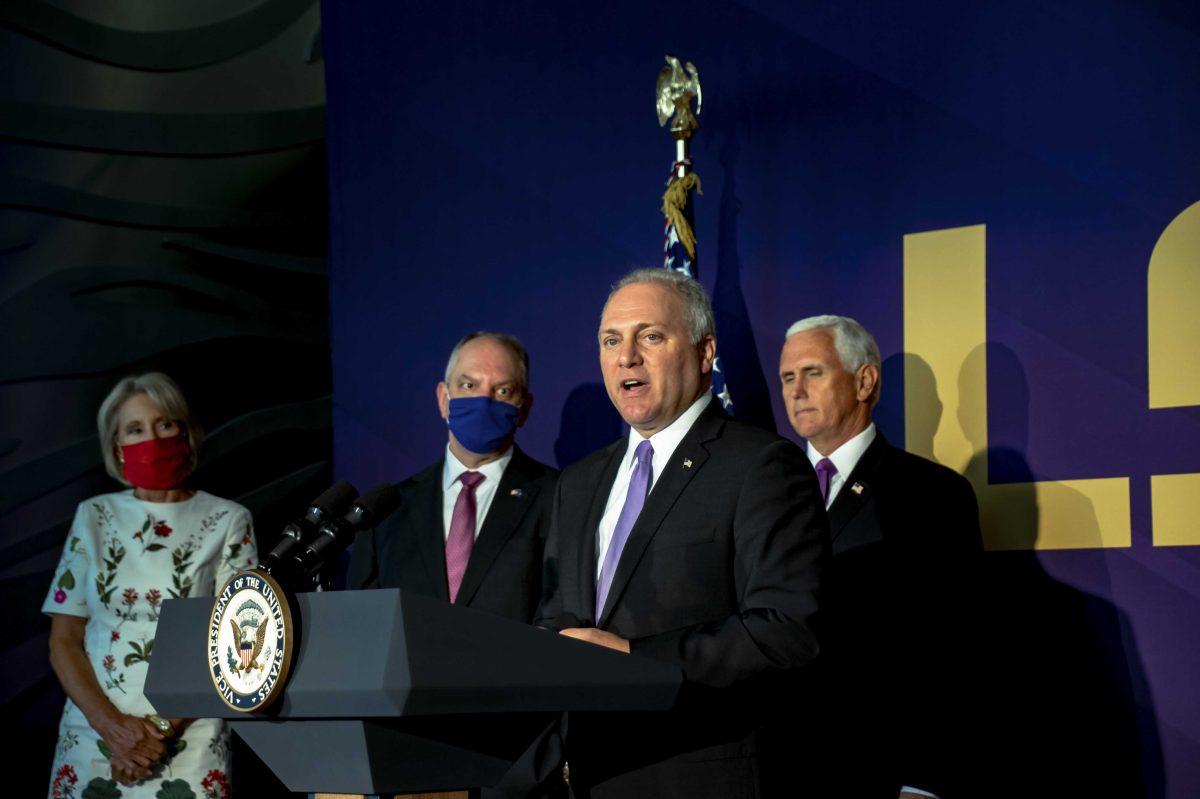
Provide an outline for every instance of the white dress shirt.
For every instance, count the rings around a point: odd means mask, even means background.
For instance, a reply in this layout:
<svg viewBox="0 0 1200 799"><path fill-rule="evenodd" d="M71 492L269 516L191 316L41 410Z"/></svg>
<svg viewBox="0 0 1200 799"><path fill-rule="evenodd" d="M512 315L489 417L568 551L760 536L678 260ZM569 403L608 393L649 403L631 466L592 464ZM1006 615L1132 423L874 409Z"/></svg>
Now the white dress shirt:
<svg viewBox="0 0 1200 799"><path fill-rule="evenodd" d="M873 422L866 429L849 440L828 455L822 455L808 442L806 449L807 455L814 468L819 461L827 456L838 470L831 478L825 504L826 510L830 507L863 455L878 435ZM937 799L936 795L923 790L905 785L900 791Z"/></svg>
<svg viewBox="0 0 1200 799"><path fill-rule="evenodd" d="M597 579L625 501L636 460L636 447L646 439L631 427L629 433L627 447L612 487L598 528L596 572ZM712 400L712 391L706 391L689 408L668 426L649 437L653 449L650 492L680 443L703 411Z"/></svg>
<svg viewBox="0 0 1200 799"><path fill-rule="evenodd" d="M867 428L840 446L832 453L823 455L816 450L811 443L807 444L806 450L808 458L815 468L817 463L824 458L828 458L836 468L836 473L831 477L825 504L826 510L830 507L851 473L876 436L876 429L874 423L870 423Z"/></svg>
<svg viewBox="0 0 1200 799"><path fill-rule="evenodd" d="M475 535L477 539L503 474L514 454L512 445L500 458L475 469L471 469L460 462L447 445L442 476L443 498L443 530L444 540L448 539L453 512L458 497L463 485L459 478L465 471L476 471L484 476L484 480L477 484L475 491L476 506Z"/></svg>

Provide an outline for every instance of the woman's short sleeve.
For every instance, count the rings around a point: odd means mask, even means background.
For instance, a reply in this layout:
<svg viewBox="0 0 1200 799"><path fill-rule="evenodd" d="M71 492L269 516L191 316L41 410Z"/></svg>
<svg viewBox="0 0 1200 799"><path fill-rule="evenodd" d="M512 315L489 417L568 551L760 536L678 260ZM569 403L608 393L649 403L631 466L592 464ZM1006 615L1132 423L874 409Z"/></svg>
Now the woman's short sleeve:
<svg viewBox="0 0 1200 799"><path fill-rule="evenodd" d="M258 563L256 542L251 514L247 509L239 507L238 513L231 514L231 521L227 530L220 563L216 576L216 589L218 590L235 574L240 571L254 568Z"/></svg>
<svg viewBox="0 0 1200 799"><path fill-rule="evenodd" d="M68 533L64 548L42 608L42 613L88 617L87 598L87 581L92 559L92 539L88 503L79 504L74 520Z"/></svg>

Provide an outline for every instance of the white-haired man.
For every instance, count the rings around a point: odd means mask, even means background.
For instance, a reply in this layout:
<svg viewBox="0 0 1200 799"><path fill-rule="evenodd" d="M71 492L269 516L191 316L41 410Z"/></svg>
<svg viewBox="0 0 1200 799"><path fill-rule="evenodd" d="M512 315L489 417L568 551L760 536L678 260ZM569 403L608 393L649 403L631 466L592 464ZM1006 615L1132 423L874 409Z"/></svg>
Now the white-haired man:
<svg viewBox="0 0 1200 799"><path fill-rule="evenodd" d="M799 771L813 786L801 795L854 797L860 799L954 795L955 725L951 722L955 663L962 661L950 639L955 627L953 615L964 607L954 588L980 544L978 510L971 484L953 471L890 445L872 423L872 410L881 393L880 353L872 336L855 320L838 316L815 316L795 322L787 331L779 368L783 397L792 426L807 442L807 455L816 472L830 520L833 555L822 603L826 640L824 656L804 706L811 713L814 702L822 715L812 766Z"/></svg>

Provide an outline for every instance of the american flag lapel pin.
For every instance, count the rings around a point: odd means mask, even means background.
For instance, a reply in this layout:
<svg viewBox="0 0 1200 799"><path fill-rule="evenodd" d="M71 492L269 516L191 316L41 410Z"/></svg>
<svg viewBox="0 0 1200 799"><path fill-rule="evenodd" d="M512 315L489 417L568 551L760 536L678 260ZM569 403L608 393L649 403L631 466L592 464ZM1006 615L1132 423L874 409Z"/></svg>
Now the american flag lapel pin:
<svg viewBox="0 0 1200 799"><path fill-rule="evenodd" d="M861 495L864 489L864 487L860 482L856 482L851 486L851 490L857 495Z"/></svg>

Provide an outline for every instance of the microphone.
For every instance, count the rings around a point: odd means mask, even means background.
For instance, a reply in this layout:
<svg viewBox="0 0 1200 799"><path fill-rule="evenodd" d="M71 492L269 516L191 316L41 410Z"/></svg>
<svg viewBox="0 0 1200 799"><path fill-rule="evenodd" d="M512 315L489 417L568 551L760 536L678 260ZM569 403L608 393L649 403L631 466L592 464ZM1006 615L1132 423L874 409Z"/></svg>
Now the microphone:
<svg viewBox="0 0 1200 799"><path fill-rule="evenodd" d="M289 562L301 549L303 541L316 535L321 525L345 513L358 493L357 489L347 482L342 481L333 485L312 501L303 516L285 527L280 541L259 565L257 569L287 581L290 569Z"/></svg>
<svg viewBox="0 0 1200 799"><path fill-rule="evenodd" d="M400 493L392 483L382 483L372 488L353 502L348 512L343 517L330 519L321 524L315 537L308 540L303 550L294 556L291 563L296 574L303 578L314 579L326 561L353 543L358 532L375 526L396 510L400 503Z"/></svg>

